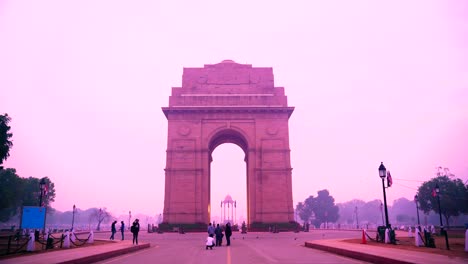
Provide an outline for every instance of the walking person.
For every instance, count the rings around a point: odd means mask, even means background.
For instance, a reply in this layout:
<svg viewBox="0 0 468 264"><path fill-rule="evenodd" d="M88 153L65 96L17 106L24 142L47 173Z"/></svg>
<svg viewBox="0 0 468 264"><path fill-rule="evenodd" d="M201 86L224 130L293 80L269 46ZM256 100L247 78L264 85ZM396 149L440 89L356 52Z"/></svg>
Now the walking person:
<svg viewBox="0 0 468 264"><path fill-rule="evenodd" d="M115 226L117 222L118 221L114 221L111 226L111 230L112 234L111 235L110 240L114 240L114 236L116 232L116 226Z"/></svg>
<svg viewBox="0 0 468 264"><path fill-rule="evenodd" d="M122 242L124 239L124 234L125 228L124 221L121 221L120 232L121 230Z"/></svg>
<svg viewBox="0 0 468 264"><path fill-rule="evenodd" d="M215 230L216 242L216 246L221 246L222 242L223 232L222 228L221 228L218 223L217 226Z"/></svg>
<svg viewBox="0 0 468 264"><path fill-rule="evenodd" d="M225 233L227 244L227 246L230 246L230 238L232 234L232 230L229 222L226 224Z"/></svg>
<svg viewBox="0 0 468 264"><path fill-rule="evenodd" d="M133 244L139 245L138 244L138 233L140 228L139 219L135 219L135 220L132 225L131 230L131 231L133 234Z"/></svg>

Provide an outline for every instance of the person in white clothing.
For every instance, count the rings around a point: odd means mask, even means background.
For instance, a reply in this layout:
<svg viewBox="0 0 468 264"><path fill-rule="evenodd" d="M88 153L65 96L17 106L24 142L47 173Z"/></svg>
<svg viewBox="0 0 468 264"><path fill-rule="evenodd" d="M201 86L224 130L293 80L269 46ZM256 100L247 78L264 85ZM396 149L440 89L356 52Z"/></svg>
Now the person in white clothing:
<svg viewBox="0 0 468 264"><path fill-rule="evenodd" d="M206 242L206 249L207 251L208 247L212 250L214 245L215 245L213 235L211 234L207 237Z"/></svg>

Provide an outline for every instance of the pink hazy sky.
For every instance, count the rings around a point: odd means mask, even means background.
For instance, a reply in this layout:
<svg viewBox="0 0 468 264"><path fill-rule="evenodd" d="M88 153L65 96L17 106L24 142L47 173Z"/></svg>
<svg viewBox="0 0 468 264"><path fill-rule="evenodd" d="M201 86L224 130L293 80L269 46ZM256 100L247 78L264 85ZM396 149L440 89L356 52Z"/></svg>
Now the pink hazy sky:
<svg viewBox="0 0 468 264"><path fill-rule="evenodd" d="M382 199L382 190L377 168L382 160L392 174L395 184L386 192L389 203L400 197L412 198L421 182L434 176L436 166L448 167L459 179L468 180L468 2L462 1L163 1L0 1L0 112L11 115L14 146L5 166L16 168L20 177L50 177L55 184L57 193L53 206L59 210L70 210L75 203L79 208L106 207L116 215L127 213L157 215L163 211L164 179L167 121L160 107L167 106L171 88L180 86L183 67L201 67L228 59L258 67L273 67L276 86L284 86L289 105L297 107L289 122L294 204L326 188L339 203L355 198L366 200ZM228 193L238 201L238 216L245 216L246 199L245 170L241 148L226 143L215 150L212 168L212 191L213 215L219 215L218 202Z"/></svg>

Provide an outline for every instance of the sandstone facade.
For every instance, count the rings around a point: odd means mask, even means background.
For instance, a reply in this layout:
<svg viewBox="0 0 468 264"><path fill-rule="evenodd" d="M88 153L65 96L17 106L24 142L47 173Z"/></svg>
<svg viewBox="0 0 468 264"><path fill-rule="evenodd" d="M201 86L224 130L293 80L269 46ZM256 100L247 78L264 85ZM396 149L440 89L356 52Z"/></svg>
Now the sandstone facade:
<svg viewBox="0 0 468 264"><path fill-rule="evenodd" d="M224 143L235 143L245 152L247 196L247 215L248 223L274 223L294 221L292 195L292 190L288 122L294 108L287 105L287 98L282 87L274 87L273 69L252 67L246 64L239 64L229 60L217 64L206 65L202 68L184 68L182 86L172 88L172 94L169 99L169 106L161 108L168 120L168 132L167 155L165 173L165 194L163 222L172 224L183 223L208 223L210 219L210 174L211 154L216 147Z"/></svg>

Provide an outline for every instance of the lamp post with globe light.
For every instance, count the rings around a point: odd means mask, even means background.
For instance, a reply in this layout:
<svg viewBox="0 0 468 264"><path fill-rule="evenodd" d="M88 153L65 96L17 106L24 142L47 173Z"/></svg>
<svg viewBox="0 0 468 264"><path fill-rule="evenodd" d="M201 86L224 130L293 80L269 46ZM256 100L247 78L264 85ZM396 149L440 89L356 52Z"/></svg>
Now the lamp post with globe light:
<svg viewBox="0 0 468 264"><path fill-rule="evenodd" d="M73 231L74 227L74 223L75 211L76 207L74 203L73 207L72 218L72 224L71 228Z"/></svg>
<svg viewBox="0 0 468 264"><path fill-rule="evenodd" d="M449 244L448 241L448 237L447 232L444 228L442 220L441 212L440 199L440 189L438 184L436 182L435 190L437 198L439 211L440 222L441 234L445 236L446 245L446 249L449 250L450 250Z"/></svg>
<svg viewBox="0 0 468 264"><path fill-rule="evenodd" d="M384 181L386 176L386 169L382 161L381 164L378 169L379 171L379 175L382 180L382 184L384 200L385 219L386 228L390 228L391 227L388 219L388 211L387 207L386 194Z"/></svg>
<svg viewBox="0 0 468 264"><path fill-rule="evenodd" d="M420 222L419 211L418 199L418 197L417 193L414 197L414 201L416 205L417 217L418 224L418 228L421 232Z"/></svg>
<svg viewBox="0 0 468 264"><path fill-rule="evenodd" d="M42 178L39 183L40 190L40 194L39 207L42 207L43 203L43 196L46 184L45 180L46 179Z"/></svg>

